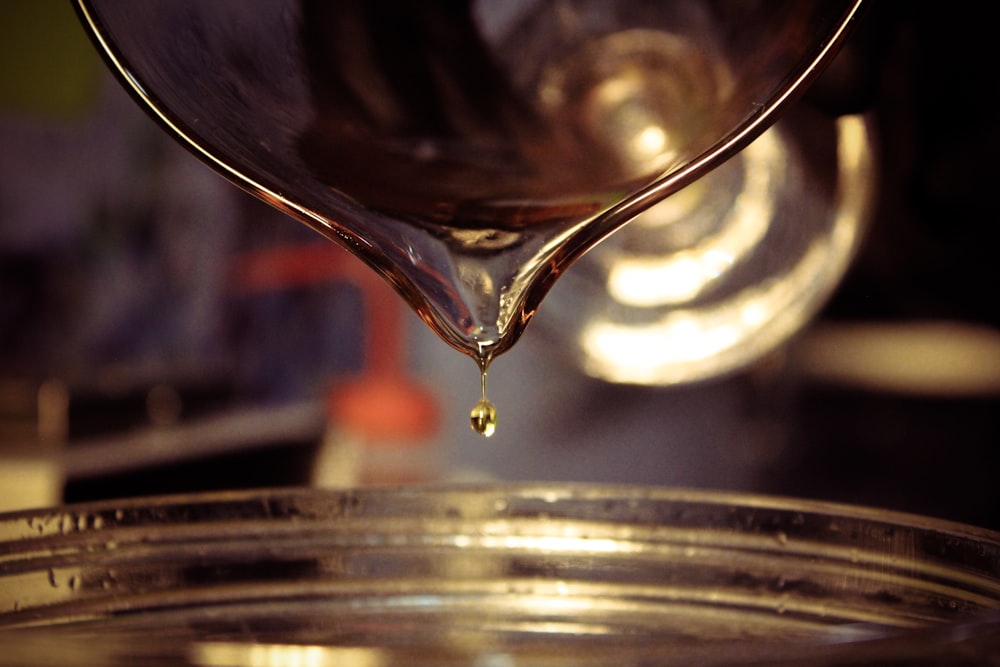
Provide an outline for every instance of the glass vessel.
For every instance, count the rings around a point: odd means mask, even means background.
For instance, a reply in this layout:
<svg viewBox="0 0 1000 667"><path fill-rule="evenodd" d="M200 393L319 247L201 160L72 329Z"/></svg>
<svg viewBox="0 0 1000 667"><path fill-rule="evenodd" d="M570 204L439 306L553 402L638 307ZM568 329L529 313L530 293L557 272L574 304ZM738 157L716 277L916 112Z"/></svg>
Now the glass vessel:
<svg viewBox="0 0 1000 667"><path fill-rule="evenodd" d="M1000 534L938 520L841 505L744 495L646 488L572 485L487 485L345 491L236 492L90 504L0 515L0 665L106 666L131 665L548 665L992 665L1000 654Z"/></svg>
<svg viewBox="0 0 1000 667"><path fill-rule="evenodd" d="M435 3L293 0L248 3L240 1L78 0L78 11L121 80L155 118L187 146L231 180L351 250L382 274L447 342L485 364L515 343L553 282L584 252L629 220L736 154L771 124L832 57L859 11L860 0L736 3L725 0L658 2L652 0L476 1Z"/></svg>
<svg viewBox="0 0 1000 667"><path fill-rule="evenodd" d="M588 374L609 382L645 385L674 385L702 380L742 370L785 344L820 310L847 271L863 239L874 207L877 185L875 140L865 115L830 116L806 104L797 105L744 150L691 185L643 213L587 253L557 282L537 316L536 325L551 344Z"/></svg>

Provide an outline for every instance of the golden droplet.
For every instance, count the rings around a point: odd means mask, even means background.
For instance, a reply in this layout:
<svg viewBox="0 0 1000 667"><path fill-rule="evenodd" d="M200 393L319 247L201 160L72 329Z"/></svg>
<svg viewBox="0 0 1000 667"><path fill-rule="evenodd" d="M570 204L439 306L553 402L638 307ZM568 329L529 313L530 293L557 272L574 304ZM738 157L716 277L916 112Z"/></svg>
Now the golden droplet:
<svg viewBox="0 0 1000 667"><path fill-rule="evenodd" d="M474 431L487 438L493 435L496 429L497 423L497 412L493 403L483 397L475 404L470 413L470 420L471 426Z"/></svg>

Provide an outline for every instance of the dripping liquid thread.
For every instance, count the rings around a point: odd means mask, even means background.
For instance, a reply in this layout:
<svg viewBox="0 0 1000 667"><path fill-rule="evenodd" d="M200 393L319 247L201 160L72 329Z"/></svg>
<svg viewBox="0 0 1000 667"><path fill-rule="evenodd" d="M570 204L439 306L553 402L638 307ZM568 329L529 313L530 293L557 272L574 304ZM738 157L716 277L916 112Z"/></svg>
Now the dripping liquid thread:
<svg viewBox="0 0 1000 667"><path fill-rule="evenodd" d="M479 358L479 364L481 379L481 398L473 407L470 413L470 420L471 428L477 433L488 438L495 432L497 424L497 413L494 404L488 400L486 387L489 358Z"/></svg>

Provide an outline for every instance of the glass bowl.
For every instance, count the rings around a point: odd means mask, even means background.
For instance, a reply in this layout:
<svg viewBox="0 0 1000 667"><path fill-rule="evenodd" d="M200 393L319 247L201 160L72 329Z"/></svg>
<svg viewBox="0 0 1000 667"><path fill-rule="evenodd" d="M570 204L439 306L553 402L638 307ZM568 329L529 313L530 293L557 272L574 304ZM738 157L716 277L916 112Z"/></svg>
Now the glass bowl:
<svg viewBox="0 0 1000 667"><path fill-rule="evenodd" d="M832 504L734 494L633 487L498 485L340 491L294 490L239 492L108 502L0 515L0 665L101 665L306 666L472 665L483 667L586 665L868 665L995 664L1000 654L1000 535L986 530L908 515Z"/></svg>

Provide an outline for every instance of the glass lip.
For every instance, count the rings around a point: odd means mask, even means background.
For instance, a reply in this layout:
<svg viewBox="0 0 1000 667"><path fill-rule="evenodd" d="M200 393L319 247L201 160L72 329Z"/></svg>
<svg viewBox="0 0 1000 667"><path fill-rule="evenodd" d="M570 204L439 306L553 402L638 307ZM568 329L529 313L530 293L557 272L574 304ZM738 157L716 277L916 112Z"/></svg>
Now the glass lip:
<svg viewBox="0 0 1000 667"><path fill-rule="evenodd" d="M157 512L174 511L177 518L186 517L194 523L222 520L250 521L258 519L279 521L272 511L274 501L311 501L316 509L346 507L383 499L394 499L393 512L380 514L402 519L435 516L476 520L504 514L505 507L483 504L484 499L506 502L515 499L541 500L552 509L561 503L581 502L606 511L612 502L659 503L732 510L767 510L853 520L950 535L1000 545L1000 531L948 519L845 502L739 491L632 484L568 482L498 482L441 483L330 489L307 487L288 487L211 491L101 500L0 512L0 545L8 544L3 554L19 539L69 534L77 529L101 530L111 528L102 521L95 525L79 525L80 517L107 515L142 517L129 525L171 526L184 523ZM445 501L450 500L475 500L476 513L463 513L459 518L451 507L409 504L401 500ZM297 522L348 518L351 512L294 516ZM55 517L76 517L72 526L50 521ZM188 512L191 507L210 507L223 512L213 516L211 511ZM557 517L593 519L600 517L561 514ZM241 508L239 515L224 512L226 506ZM607 514L605 521L621 518ZM534 518L551 519L551 514Z"/></svg>

